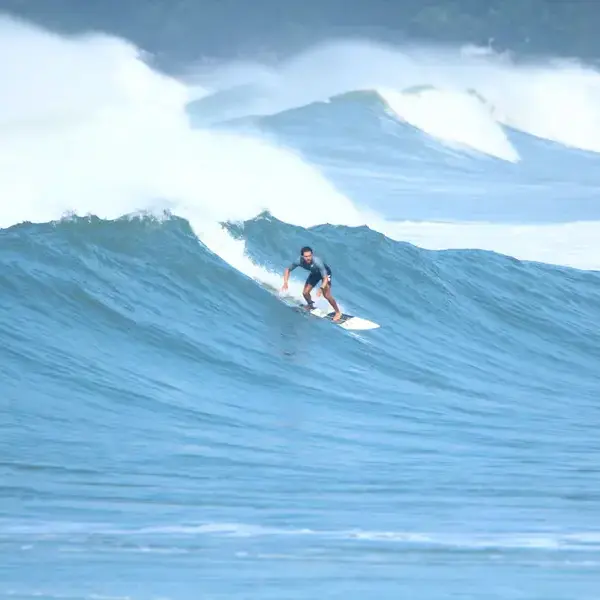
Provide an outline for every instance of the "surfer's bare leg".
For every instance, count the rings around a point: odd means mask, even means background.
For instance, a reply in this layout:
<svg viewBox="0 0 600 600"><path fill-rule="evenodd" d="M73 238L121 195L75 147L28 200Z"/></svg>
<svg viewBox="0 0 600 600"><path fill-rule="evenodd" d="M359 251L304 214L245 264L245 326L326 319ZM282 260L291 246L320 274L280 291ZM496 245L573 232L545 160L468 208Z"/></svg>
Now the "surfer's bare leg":
<svg viewBox="0 0 600 600"><path fill-rule="evenodd" d="M303 291L303 295L307 303L307 308L313 308L313 302L311 296L311 291L313 287L313 286L307 283L304 287Z"/></svg>
<svg viewBox="0 0 600 600"><path fill-rule="evenodd" d="M339 320L342 316L336 301L331 293L331 287L329 284L321 288L323 296L326 298L334 310L335 314L332 320L335 321Z"/></svg>

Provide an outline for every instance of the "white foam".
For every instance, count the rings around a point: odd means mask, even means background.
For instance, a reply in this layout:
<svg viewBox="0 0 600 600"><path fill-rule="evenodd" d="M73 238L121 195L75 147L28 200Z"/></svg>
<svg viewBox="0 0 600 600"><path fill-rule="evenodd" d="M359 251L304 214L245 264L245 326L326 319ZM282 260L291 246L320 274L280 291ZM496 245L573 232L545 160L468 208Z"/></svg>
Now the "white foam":
<svg viewBox="0 0 600 600"><path fill-rule="evenodd" d="M28 220L36 223L59 218L68 212L111 218L138 211L167 209L188 219L199 236L212 250L246 274L278 287L281 277L251 263L245 255L243 244L234 242L217 226L218 221L249 219L267 209L277 218L303 227L323 223L357 225L367 223L386 234L431 248L464 247L487 248L520 257L595 269L599 263L598 224L513 227L493 224L388 224L359 210L314 168L294 152L265 141L241 135L191 130L185 107L192 94L207 94L204 85L192 92L180 82L151 70L132 45L108 36L61 37L8 19L0 19L0 58L0 80L6 83L0 96L0 227L5 227ZM600 142L600 130L595 130L600 97L596 96L598 75L589 69L570 67L568 80L578 111L563 120L567 97L556 90L566 67L527 69L508 64L492 64L490 56L462 58L427 50L410 54L366 44L343 44L315 49L289 62L275 74L263 75L275 97L274 104L291 104L353 88L357 81L374 89L382 82L396 83L392 91L408 83L434 83L445 89L463 88L478 82L496 97L496 116L543 134L547 125L549 134L567 141L570 131L578 131L580 145ZM439 92L421 95L417 103L399 110L435 134L510 160L510 149L483 109L474 118L464 95ZM452 101L455 120L474 119L466 132L430 119ZM547 102L533 120L533 102ZM291 292L299 297L298 284Z"/></svg>
<svg viewBox="0 0 600 600"><path fill-rule="evenodd" d="M587 551L597 553L600 547L600 534L595 531L526 531L486 532L465 530L461 531L424 531L352 529L324 530L296 527L287 527L231 522L178 523L126 528L120 528L108 523L93 523L48 522L44 523L11 526L4 539L14 539L23 536L30 540L39 537L48 541L48 530L53 533L52 539L65 543L72 542L76 543L83 539L88 543L90 531L99 534L131 538L135 536L169 538L196 538L200 536L219 536L237 538L276 537L307 537L334 540L352 540L358 542L374 542L419 547L436 546L445 549L463 548L468 549L482 549L565 550Z"/></svg>
<svg viewBox="0 0 600 600"><path fill-rule="evenodd" d="M570 61L553 61L546 65L517 66L510 64L491 68L474 79L473 83L477 90L493 107L498 121L532 135L584 150L600 152L600 72L593 68Z"/></svg>
<svg viewBox="0 0 600 600"><path fill-rule="evenodd" d="M429 89L407 93L402 93L392 90L380 89L379 93L395 116L441 141L454 146L463 146L511 162L518 162L519 155L507 138L504 131L493 117L489 108L475 97L462 91Z"/></svg>
<svg viewBox="0 0 600 600"><path fill-rule="evenodd" d="M424 248L435 250L448 249L481 249L494 251L525 260L559 264L582 269L600 269L600 222L597 221L534 225L511 225L494 223L468 222L457 223L415 222L379 223L376 227L387 236L398 241L407 241Z"/></svg>
<svg viewBox="0 0 600 600"><path fill-rule="evenodd" d="M57 219L69 212L115 218L131 212L167 209L188 219L203 241L232 265L251 276L274 282L273 275L253 265L243 254L243 247L221 233L217 221L249 219L266 210L283 220L307 227L323 222L361 224L364 220L354 206L314 169L293 152L258 139L231 134L191 130L185 110L189 97L187 88L173 79L155 72L140 59L135 48L120 40L104 36L85 36L67 39L4 18L0 23L0 56L11 56L11 61L0 60L0 80L8 83L0 96L0 199L0 226L5 227L24 221L41 222Z"/></svg>

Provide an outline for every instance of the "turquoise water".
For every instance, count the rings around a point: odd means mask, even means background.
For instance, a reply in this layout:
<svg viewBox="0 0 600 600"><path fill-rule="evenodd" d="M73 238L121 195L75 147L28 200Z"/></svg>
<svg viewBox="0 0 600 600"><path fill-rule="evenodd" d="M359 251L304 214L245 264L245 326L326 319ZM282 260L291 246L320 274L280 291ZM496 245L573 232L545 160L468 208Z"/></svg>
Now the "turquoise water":
<svg viewBox="0 0 600 600"><path fill-rule="evenodd" d="M254 259L285 263L288 249L306 241L319 247L336 267L335 290L357 313L377 319L383 328L356 337L330 324L298 314L226 265L200 245L184 220L108 221L78 219L53 225L22 225L3 231L2 410L2 575L4 596L215 597L360 597L373 593L390 599L406 592L434 598L454 589L465 597L480 597L483 585L494 585L493 597L586 598L595 589L600 538L594 526L598 516L598 334L591 325L598 317L600 288L597 274L529 263L477 251L429 252L364 231L325 227L309 232L264 218L247 223L242 232Z"/></svg>
<svg viewBox="0 0 600 600"><path fill-rule="evenodd" d="M520 158L514 161L478 150L475 141L450 143L398 119L382 97L370 92L232 120L196 103L180 114L170 104L135 107L126 136L119 137L122 114L93 112L70 128L62 121L15 121L4 175L0 244L0 596L6 598L173 599L418 598L592 600L600 587L600 446L597 430L600 419L600 278L596 269L597 154L496 124ZM345 310L381 324L378 330L354 333L293 310L266 288L280 283L282 271L307 243L332 266L335 295ZM303 279L298 269L291 292L298 296Z"/></svg>

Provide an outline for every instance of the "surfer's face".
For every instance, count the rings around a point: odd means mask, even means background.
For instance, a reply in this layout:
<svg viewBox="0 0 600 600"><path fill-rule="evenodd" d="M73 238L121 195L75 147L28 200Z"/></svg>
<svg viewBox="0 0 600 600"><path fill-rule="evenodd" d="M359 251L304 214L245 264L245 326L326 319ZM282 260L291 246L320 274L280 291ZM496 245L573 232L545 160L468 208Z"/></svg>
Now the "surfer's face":
<svg viewBox="0 0 600 600"><path fill-rule="evenodd" d="M304 258L305 262L310 263L312 262L312 253L310 252L305 252L303 255L303 260Z"/></svg>

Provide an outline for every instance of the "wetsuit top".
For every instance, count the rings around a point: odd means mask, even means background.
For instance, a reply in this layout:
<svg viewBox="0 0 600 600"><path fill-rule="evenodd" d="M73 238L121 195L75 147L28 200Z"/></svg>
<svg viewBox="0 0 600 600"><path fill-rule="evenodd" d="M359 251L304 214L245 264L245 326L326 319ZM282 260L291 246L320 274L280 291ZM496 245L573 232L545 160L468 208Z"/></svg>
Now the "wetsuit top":
<svg viewBox="0 0 600 600"><path fill-rule="evenodd" d="M312 263L308 264L301 255L298 259L297 259L288 267L290 272L299 266L311 272L311 275L320 275L322 279L332 272L329 267L325 264L323 260L313 255Z"/></svg>

